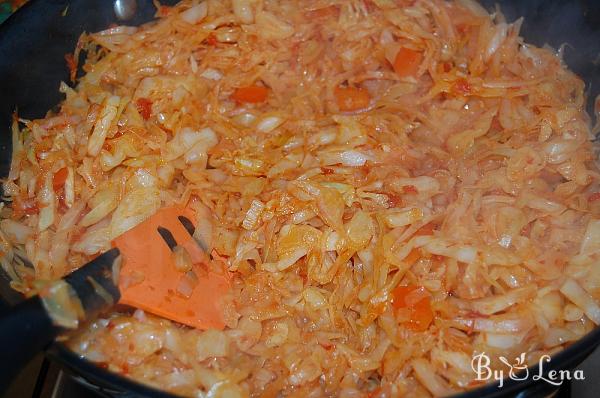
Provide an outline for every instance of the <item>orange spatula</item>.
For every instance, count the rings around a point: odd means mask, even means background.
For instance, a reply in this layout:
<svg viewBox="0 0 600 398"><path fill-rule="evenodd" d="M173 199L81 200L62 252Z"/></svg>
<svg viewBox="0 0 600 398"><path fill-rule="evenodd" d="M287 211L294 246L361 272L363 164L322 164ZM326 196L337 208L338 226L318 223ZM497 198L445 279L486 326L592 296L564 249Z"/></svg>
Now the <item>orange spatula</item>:
<svg viewBox="0 0 600 398"><path fill-rule="evenodd" d="M229 275L224 264L219 265L202 251L194 238L194 215L191 210L171 207L159 211L149 219L116 239L112 248L63 278L44 285L37 294L21 302L0 316L0 331L6 344L0 355L3 377L0 381L0 388L18 372L38 352L46 347L61 333L75 329L84 321L91 319L112 307L116 302L133 306L186 325L201 329L224 327L223 300L229 288ZM173 248L178 254L185 253L186 265L183 269L179 260L177 270ZM181 289L183 278L191 278L193 282L186 281L186 289Z"/></svg>
<svg viewBox="0 0 600 398"><path fill-rule="evenodd" d="M212 328L222 329L225 325L223 314L223 299L229 288L229 275L224 265L215 267L214 263L209 267L211 260L193 237L195 216L193 210L177 207L168 207L160 210L147 220L115 239L113 243L120 251L123 258L119 280L119 288L121 295L119 302L195 328L203 329ZM173 252L176 246L180 246L188 253L192 263L192 271L182 272L176 268Z"/></svg>

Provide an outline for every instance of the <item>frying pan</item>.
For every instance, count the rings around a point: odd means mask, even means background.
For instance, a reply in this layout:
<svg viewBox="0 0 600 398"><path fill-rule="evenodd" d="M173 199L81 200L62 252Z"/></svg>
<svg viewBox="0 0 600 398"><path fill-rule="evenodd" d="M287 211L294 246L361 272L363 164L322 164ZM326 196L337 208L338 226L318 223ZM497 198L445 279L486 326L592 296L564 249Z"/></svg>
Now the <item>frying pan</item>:
<svg viewBox="0 0 600 398"><path fill-rule="evenodd" d="M11 147L10 125L12 112L17 108L21 118L41 118L62 99L58 89L60 81L68 81L68 73L63 56L73 50L81 32L99 31L118 21L113 10L113 2L106 0L32 0L0 26L0 176L7 176L10 167ZM600 2L593 0L570 1L566 0L482 0L483 5L492 10L497 2L510 22L523 15L525 22L521 32L527 42L541 46L547 43L556 49L565 42L564 57L568 66L586 81L589 98L594 99L600 92ZM108 396L131 397L139 396L156 397L173 397L173 395L140 384L108 371L78 356L61 343L57 342L47 349L47 356L61 364L78 379ZM503 388L490 384L456 396L461 398L518 396L529 397L546 395L556 387L530 378L524 381L505 380ZM570 369L582 362L600 343L600 327L596 329L553 357L551 362L544 367L544 371ZM9 287L8 277L0 271L0 310L18 302L21 297ZM137 14L126 24L137 25L151 20L155 12L152 0L138 0ZM160 0L164 5L175 4L177 0ZM530 369L530 374L539 374L536 366ZM593 107L591 99L587 111L592 114Z"/></svg>

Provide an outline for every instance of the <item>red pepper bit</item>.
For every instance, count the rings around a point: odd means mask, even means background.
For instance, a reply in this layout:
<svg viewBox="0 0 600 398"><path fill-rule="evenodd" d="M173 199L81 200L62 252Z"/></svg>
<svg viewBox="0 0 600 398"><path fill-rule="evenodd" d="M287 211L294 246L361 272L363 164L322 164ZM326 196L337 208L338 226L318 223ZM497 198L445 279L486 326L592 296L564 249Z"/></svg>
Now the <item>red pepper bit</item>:
<svg viewBox="0 0 600 398"><path fill-rule="evenodd" d="M136 102L136 107L138 111L144 120L148 120L150 118L152 111L152 106L153 102L150 100L146 98L139 98Z"/></svg>
<svg viewBox="0 0 600 398"><path fill-rule="evenodd" d="M36 198L32 198L20 199L18 196L13 202L13 218L18 219L25 215L31 215L38 214L40 209L38 204Z"/></svg>
<svg viewBox="0 0 600 398"><path fill-rule="evenodd" d="M305 285L308 280L308 275L306 269L306 267L300 267L299 270L299 275L302 279Z"/></svg>
<svg viewBox="0 0 600 398"><path fill-rule="evenodd" d="M160 17L164 17L168 16L171 12L171 7L167 6L161 5L158 9L157 15Z"/></svg>
<svg viewBox="0 0 600 398"><path fill-rule="evenodd" d="M531 228L532 228L531 224L527 224L527 225L523 227L520 231L520 235L527 236L529 236L530 231L531 233Z"/></svg>
<svg viewBox="0 0 600 398"><path fill-rule="evenodd" d="M460 95L466 96L471 94L472 90L472 88L469 83L465 78L460 78L455 81L455 82L453 86L453 92Z"/></svg>
<svg viewBox="0 0 600 398"><path fill-rule="evenodd" d="M466 24L458 24L456 27L457 31L461 34L465 34L469 29L469 26Z"/></svg>
<svg viewBox="0 0 600 398"><path fill-rule="evenodd" d="M332 343L328 342L319 342L319 343L325 350L329 351L333 349L334 347L334 345Z"/></svg>
<svg viewBox="0 0 600 398"><path fill-rule="evenodd" d="M77 63L74 58L74 55L71 53L66 53L64 57L69 71L70 81L75 81L77 70Z"/></svg>
<svg viewBox="0 0 600 398"><path fill-rule="evenodd" d="M370 161L366 161L364 165L360 166L360 169L363 173L368 174L369 174L372 168L372 165Z"/></svg>
<svg viewBox="0 0 600 398"><path fill-rule="evenodd" d="M436 254L432 255L432 260L439 263L443 261L445 257L441 255L434 255Z"/></svg>
<svg viewBox="0 0 600 398"><path fill-rule="evenodd" d="M408 194L410 193L414 194L418 194L418 191L416 187L412 185L405 185L407 186L403 186L403 193Z"/></svg>
<svg viewBox="0 0 600 398"><path fill-rule="evenodd" d="M387 194L388 198L388 202L389 208L393 208L401 206L403 202L401 196L394 194L388 194L390 193Z"/></svg>
<svg viewBox="0 0 600 398"><path fill-rule="evenodd" d="M596 193L592 193L588 198L588 202L594 202L598 200L600 200L600 192L594 192Z"/></svg>
<svg viewBox="0 0 600 398"><path fill-rule="evenodd" d="M321 170L322 174L327 175L334 174L334 170L330 168L322 167L321 166Z"/></svg>
<svg viewBox="0 0 600 398"><path fill-rule="evenodd" d="M206 44L210 45L211 46L216 46L218 42L217 38L215 34L211 32L206 39Z"/></svg>

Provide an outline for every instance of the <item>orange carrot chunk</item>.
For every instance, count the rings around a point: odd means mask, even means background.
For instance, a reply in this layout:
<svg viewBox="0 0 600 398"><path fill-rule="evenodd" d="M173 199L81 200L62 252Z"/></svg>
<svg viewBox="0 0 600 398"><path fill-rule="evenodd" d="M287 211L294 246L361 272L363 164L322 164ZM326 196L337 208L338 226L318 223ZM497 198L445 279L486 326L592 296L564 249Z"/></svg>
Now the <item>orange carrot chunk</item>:
<svg viewBox="0 0 600 398"><path fill-rule="evenodd" d="M368 91L360 88L348 87L336 87L334 93L339 110L344 112L360 110L368 107L370 102L370 96Z"/></svg>
<svg viewBox="0 0 600 398"><path fill-rule="evenodd" d="M252 85L253 86L241 87L236 89L232 95L231 98L237 102L242 103L258 103L263 102L266 100L268 93L268 89L264 87L260 86Z"/></svg>
<svg viewBox="0 0 600 398"><path fill-rule="evenodd" d="M416 76L419 68L423 60L423 56L421 52L413 50L408 48L402 47L397 53L395 58L393 67L397 75L401 77Z"/></svg>
<svg viewBox="0 0 600 398"><path fill-rule="evenodd" d="M426 331L433 320L434 316L431 306L430 299L425 293L425 288L418 286L412 285L410 286L399 286L392 292L393 300L393 306L396 312L403 311L408 312L409 316L408 320L400 322L402 325L411 330L416 331Z"/></svg>

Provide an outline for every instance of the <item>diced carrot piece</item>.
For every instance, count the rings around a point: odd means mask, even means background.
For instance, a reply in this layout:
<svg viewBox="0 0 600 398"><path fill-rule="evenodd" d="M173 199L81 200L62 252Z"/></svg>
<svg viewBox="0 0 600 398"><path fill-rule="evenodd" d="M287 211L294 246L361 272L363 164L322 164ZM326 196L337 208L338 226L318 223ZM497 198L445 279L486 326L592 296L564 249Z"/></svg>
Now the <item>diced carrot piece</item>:
<svg viewBox="0 0 600 398"><path fill-rule="evenodd" d="M423 331L427 329L433 320L434 317L429 297L424 297L415 303L409 305L406 301L407 297L416 290L425 288L413 285L412 285L410 286L399 286L392 292L393 298L393 306L396 311L409 311L410 315L409 320L401 323L407 328L416 331Z"/></svg>
<svg viewBox="0 0 600 398"><path fill-rule="evenodd" d="M146 98L139 98L136 102L136 107L138 111L144 120L148 120L150 118L152 111L152 106L153 102L150 100Z"/></svg>
<svg viewBox="0 0 600 398"><path fill-rule="evenodd" d="M64 167L60 169L53 175L53 187L55 191L59 190L63 187L66 181L68 174L68 168Z"/></svg>
<svg viewBox="0 0 600 398"><path fill-rule="evenodd" d="M394 62L394 70L398 76L402 77L415 76L423 60L423 56L421 52L413 50L408 48L402 47L397 53Z"/></svg>
<svg viewBox="0 0 600 398"><path fill-rule="evenodd" d="M231 98L237 102L254 103L258 103L263 102L266 100L268 93L268 89L265 87L253 85L252 86L242 87L236 89Z"/></svg>
<svg viewBox="0 0 600 398"><path fill-rule="evenodd" d="M396 309L404 308L407 306L405 301L406 297L410 293L418 288L417 286L412 285L408 286L398 286L394 289L392 293L393 297L393 307Z"/></svg>
<svg viewBox="0 0 600 398"><path fill-rule="evenodd" d="M416 331L423 331L427 330L432 321L434 317L429 298L425 298L417 303L414 307L411 317L410 322L406 326L410 329Z"/></svg>
<svg viewBox="0 0 600 398"><path fill-rule="evenodd" d="M370 96L367 90L359 88L351 87L336 87L334 92L339 110L343 112L360 110L368 107L370 102Z"/></svg>

